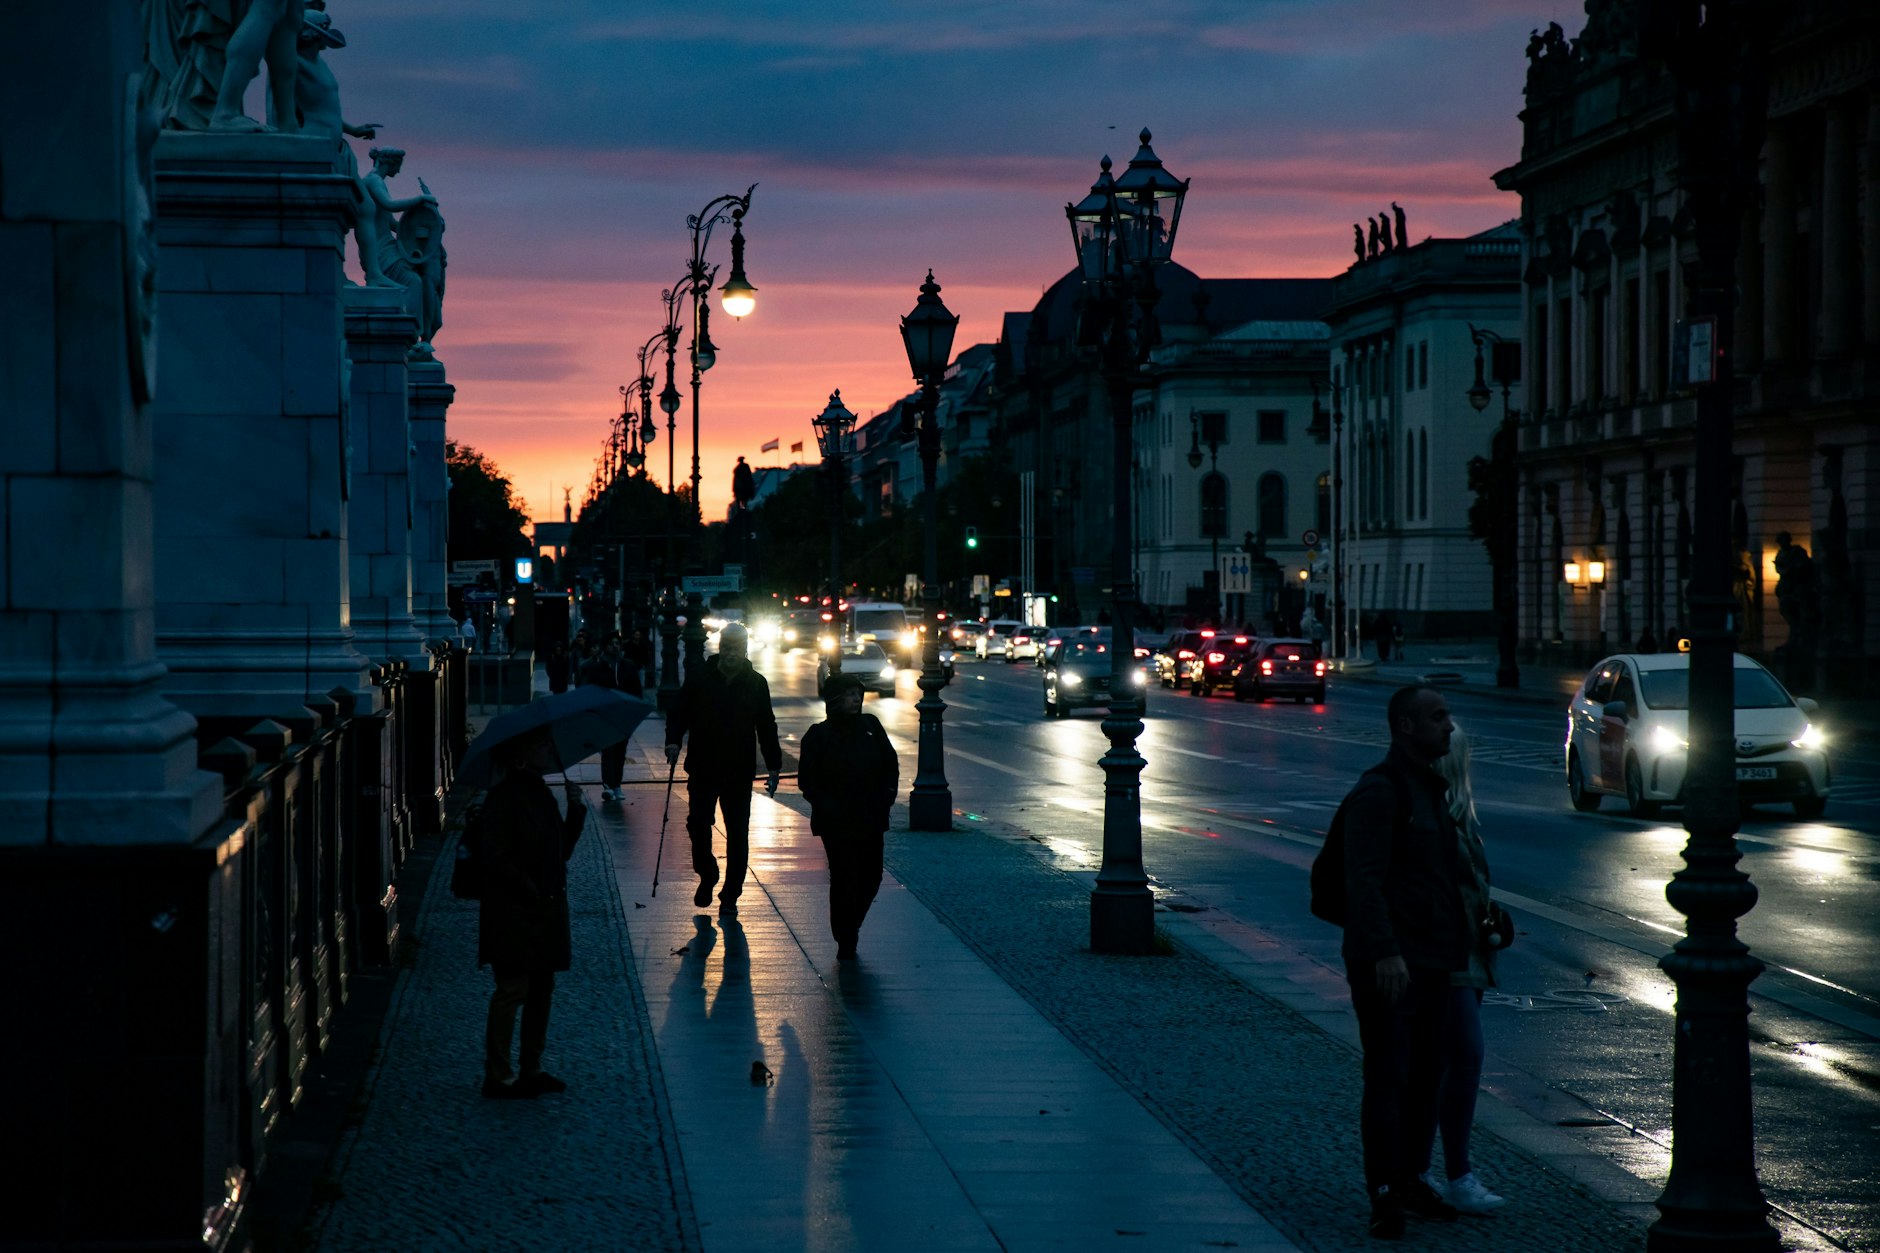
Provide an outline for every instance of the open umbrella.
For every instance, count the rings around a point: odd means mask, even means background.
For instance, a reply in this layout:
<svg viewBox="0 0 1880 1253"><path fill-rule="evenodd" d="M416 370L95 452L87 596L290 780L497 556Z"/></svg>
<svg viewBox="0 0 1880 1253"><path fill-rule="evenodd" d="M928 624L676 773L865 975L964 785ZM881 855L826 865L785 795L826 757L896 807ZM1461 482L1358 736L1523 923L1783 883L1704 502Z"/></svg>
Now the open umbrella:
<svg viewBox="0 0 1880 1253"><path fill-rule="evenodd" d="M553 742L562 770L626 739L655 708L653 704L596 684L534 699L528 704L495 717L470 745L458 769L458 778L473 787L487 787L493 777L492 753L506 744L538 732L546 732Z"/></svg>

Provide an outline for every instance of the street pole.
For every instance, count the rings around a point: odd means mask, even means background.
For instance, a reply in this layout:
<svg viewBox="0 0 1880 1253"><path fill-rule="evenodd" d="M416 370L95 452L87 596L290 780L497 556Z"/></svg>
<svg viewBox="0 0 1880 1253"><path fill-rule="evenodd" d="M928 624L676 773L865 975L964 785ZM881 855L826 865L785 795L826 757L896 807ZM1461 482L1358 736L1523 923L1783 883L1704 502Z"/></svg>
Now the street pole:
<svg viewBox="0 0 1880 1253"><path fill-rule="evenodd" d="M1511 404L1511 383L1507 369L1496 369L1494 373L1502 394L1502 418L1491 440L1490 481L1487 485L1490 533L1484 538L1492 564L1492 592L1497 620L1498 660L1496 683L1499 688L1519 687L1518 648L1519 599L1518 586L1518 486L1516 474L1518 430ZM1495 331L1469 326L1475 350L1475 379L1467 393L1470 404L1479 414L1492 399L1484 369L1483 344L1499 347L1507 341Z"/></svg>
<svg viewBox="0 0 1880 1253"><path fill-rule="evenodd" d="M1696 508L1690 593L1690 693L1685 864L1666 889L1667 900L1687 918L1687 933L1659 963L1677 986L1673 1071L1674 1144L1669 1177L1646 1241L1650 1253L1780 1248L1755 1170L1747 989L1764 967L1736 935L1736 920L1755 906L1757 890L1737 865L1738 794L1735 781L1733 656L1737 629L1730 528L1732 389L1737 252L1745 206L1754 197L1767 100L1766 50L1775 39L1775 19L1753 0L1652 0L1641 27L1641 59L1663 61L1677 85L1679 180L1696 224L1698 259L1688 305L1693 320L1713 319L1715 357L1690 362L1698 400L1695 440Z"/></svg>
<svg viewBox="0 0 1880 1253"><path fill-rule="evenodd" d="M914 310L902 319L901 328L912 371L921 385L921 410L918 440L924 486L922 615L924 623L921 672L918 683L922 696L917 704L919 733L916 777L909 799L910 829L917 831L951 831L953 800L944 767L943 728L945 680L939 660L942 607L938 573L938 533L937 468L940 450L938 423L938 381L947 364L958 317L950 313L939 298L940 287L929 270Z"/></svg>

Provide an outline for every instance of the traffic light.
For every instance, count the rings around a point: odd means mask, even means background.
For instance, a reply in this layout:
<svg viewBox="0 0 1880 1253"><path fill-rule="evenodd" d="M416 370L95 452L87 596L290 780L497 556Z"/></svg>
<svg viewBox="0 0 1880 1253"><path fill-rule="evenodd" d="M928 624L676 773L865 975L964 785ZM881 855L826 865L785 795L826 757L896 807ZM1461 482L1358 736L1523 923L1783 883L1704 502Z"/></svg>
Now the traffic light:
<svg viewBox="0 0 1880 1253"><path fill-rule="evenodd" d="M976 549L979 543L977 534L976 527L968 525L965 529L965 547L968 549Z"/></svg>

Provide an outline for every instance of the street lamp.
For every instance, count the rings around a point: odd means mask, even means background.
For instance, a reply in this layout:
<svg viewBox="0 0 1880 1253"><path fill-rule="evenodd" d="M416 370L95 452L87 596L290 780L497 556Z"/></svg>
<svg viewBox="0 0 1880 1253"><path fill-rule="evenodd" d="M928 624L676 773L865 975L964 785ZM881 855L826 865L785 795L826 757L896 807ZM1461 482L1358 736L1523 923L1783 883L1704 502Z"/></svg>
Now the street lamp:
<svg viewBox="0 0 1880 1253"><path fill-rule="evenodd" d="M923 471L924 512L922 614L924 625L920 687L917 774L909 799L910 829L918 831L951 830L952 799L944 770L942 722L945 706L940 694L945 682L939 659L942 617L937 554L937 465L940 449L937 413L938 384L951 357L951 347L959 319L945 307L930 268L914 309L901 319L901 332L912 374L922 387L918 448Z"/></svg>
<svg viewBox="0 0 1880 1253"><path fill-rule="evenodd" d="M1150 131L1140 132L1140 147L1121 179L1112 179L1110 158L1102 158L1099 176L1084 200L1065 206L1085 295L1076 337L1080 346L1095 350L1104 380L1112 419L1111 479L1113 486L1111 561L1113 609L1110 706L1101 728L1111 744L1099 763L1105 774L1103 858L1091 899L1091 946L1102 953L1147 953L1153 942L1153 900L1142 865L1140 776L1145 763L1135 745L1142 728L1143 695L1133 683L1135 592L1130 557L1130 463L1132 447L1132 393L1143 381L1140 369L1161 337L1154 310L1158 297L1154 270L1170 258L1189 181L1171 176L1150 147Z"/></svg>
<svg viewBox="0 0 1880 1253"><path fill-rule="evenodd" d="M1489 525L1486 543L1492 561L1492 589L1498 624L1497 687L1518 688L1518 559L1517 528L1518 489L1515 470L1518 442L1517 415L1510 405L1511 380L1516 371L1504 363L1510 349L1518 352L1519 346L1492 330L1469 326L1475 350L1473 382L1466 394L1471 407L1478 413L1485 411L1493 396L1484 373L1483 344L1492 344L1496 363L1493 375L1501 390L1503 416L1492 439L1488 493Z"/></svg>
<svg viewBox="0 0 1880 1253"><path fill-rule="evenodd" d="M1659 963L1677 987L1673 1077L1674 1144L1669 1177L1646 1241L1651 1253L1691 1250L1773 1250L1780 1247L1755 1170L1747 989L1763 968L1736 934L1736 919L1754 907L1757 890L1739 866L1732 669L1738 623L1733 584L1736 560L1731 534L1732 405L1738 258L1745 208L1756 201L1759 157L1767 115L1768 53L1779 20L1766 7L1743 0L1650 0L1640 17L1640 62L1662 62L1675 86L1679 183L1695 228L1697 259L1689 289L1689 314L1694 321L1715 319L1708 379L1696 379L1695 521L1688 603L1691 622L1685 863L1666 889L1667 900L1687 918L1687 933Z"/></svg>
<svg viewBox="0 0 1880 1253"><path fill-rule="evenodd" d="M715 225L732 225L733 270L720 292L723 311L735 318L743 318L755 308L755 289L744 275L742 221L749 209L756 183L741 195L725 194L714 198L697 214L686 217L692 245L685 277L665 294L669 329L668 384L660 402L669 414L675 413L680 399L671 377L671 363L678 336L677 301L683 297L691 301L693 336L689 351L692 431L691 484L693 557L698 559L703 518L701 505L700 418L700 391L703 374L715 365L717 350L709 335L709 295L718 270L704 260ZM704 608L701 594L695 591L686 593L687 626L684 632L685 673L690 676L703 664L706 633L703 623Z"/></svg>
<svg viewBox="0 0 1880 1253"><path fill-rule="evenodd" d="M829 480L832 506L831 511L830 581L832 612L840 613L842 583L840 573L840 537L845 518L848 491L845 464L852 432L859 418L842 403L838 389L833 391L824 410L812 419L817 442ZM838 624L834 648L829 659L828 674L840 673L841 668L841 629Z"/></svg>
<svg viewBox="0 0 1880 1253"><path fill-rule="evenodd" d="M1209 472L1203 479L1202 502L1202 518L1210 543L1210 567L1215 592L1212 610L1216 626L1222 623L1222 594L1220 588L1220 567L1218 557L1218 543L1225 526L1225 506L1218 474L1218 451L1223 435L1217 422L1210 421L1206 440L1202 440L1200 416L1191 410L1191 447L1186 457L1191 469L1199 470L1202 463L1201 444L1205 442L1208 450Z"/></svg>
<svg viewBox="0 0 1880 1253"><path fill-rule="evenodd" d="M1344 612L1342 595L1343 536L1342 532L1344 465L1340 376L1336 372L1322 380L1316 376L1311 380L1313 389L1313 428L1322 433L1328 416L1331 427L1330 448L1331 508L1329 536L1323 537L1329 542L1330 590L1329 610L1333 655L1342 659L1346 654L1343 624ZM1318 399L1321 385L1331 391L1331 408L1328 415Z"/></svg>

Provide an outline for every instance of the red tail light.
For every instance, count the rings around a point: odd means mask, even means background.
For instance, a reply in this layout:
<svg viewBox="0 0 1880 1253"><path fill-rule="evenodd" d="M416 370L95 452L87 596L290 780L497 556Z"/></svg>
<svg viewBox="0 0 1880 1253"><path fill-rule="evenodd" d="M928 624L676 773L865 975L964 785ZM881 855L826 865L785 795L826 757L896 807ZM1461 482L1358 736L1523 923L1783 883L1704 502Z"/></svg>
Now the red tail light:
<svg viewBox="0 0 1880 1253"><path fill-rule="evenodd" d="M1213 639L1216 633L1212 630L1203 630L1199 633L1202 639Z"/></svg>
<svg viewBox="0 0 1880 1253"><path fill-rule="evenodd" d="M1176 655L1178 660L1189 660L1194 658L1195 654L1191 650L1185 649L1180 649Z"/></svg>
<svg viewBox="0 0 1880 1253"><path fill-rule="evenodd" d="M1249 637L1243 636L1235 636L1233 642L1237 645L1246 645L1249 641Z"/></svg>
<svg viewBox="0 0 1880 1253"><path fill-rule="evenodd" d="M1138 658L1144 658L1151 655L1149 649L1137 646L1134 650L1134 656Z"/></svg>
<svg viewBox="0 0 1880 1253"><path fill-rule="evenodd" d="M1325 672L1325 664L1323 660L1315 662L1315 675L1322 677Z"/></svg>
<svg viewBox="0 0 1880 1253"><path fill-rule="evenodd" d="M1269 675L1273 673L1273 663L1269 660L1263 660L1260 664L1261 673L1264 675Z"/></svg>
<svg viewBox="0 0 1880 1253"><path fill-rule="evenodd" d="M1220 652L1211 652L1207 654L1206 661L1210 664L1219 664L1225 660L1225 654Z"/></svg>

